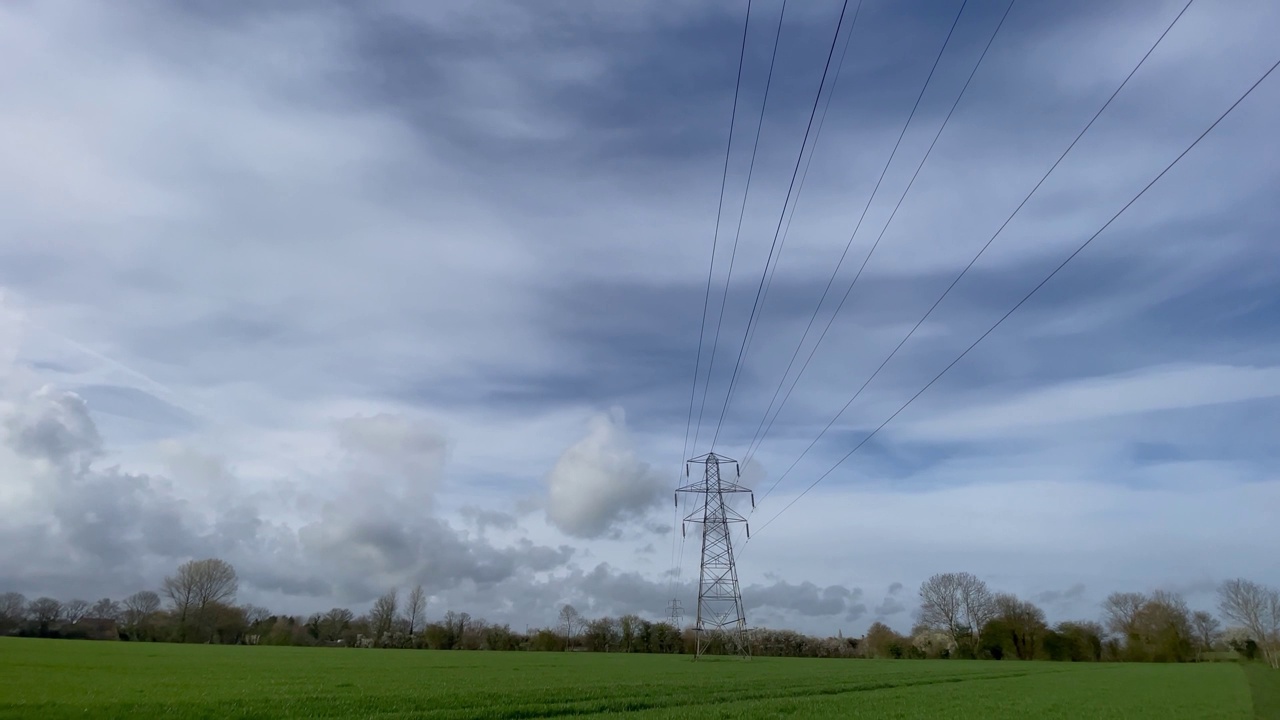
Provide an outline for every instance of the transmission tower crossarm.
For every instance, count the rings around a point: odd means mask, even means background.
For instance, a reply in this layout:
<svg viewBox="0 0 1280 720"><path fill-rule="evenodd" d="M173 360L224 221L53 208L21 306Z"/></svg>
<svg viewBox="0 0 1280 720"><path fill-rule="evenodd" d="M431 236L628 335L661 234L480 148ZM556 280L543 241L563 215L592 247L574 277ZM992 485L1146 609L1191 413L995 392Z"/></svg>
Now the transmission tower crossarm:
<svg viewBox="0 0 1280 720"><path fill-rule="evenodd" d="M722 643L725 649L744 657L750 657L745 615L729 529L730 523L745 523L746 519L725 502L725 493L751 493L750 489L722 478L720 470L722 465L737 463L733 459L710 453L689 460L687 464L703 464L704 470L701 479L682 486L676 491L701 495L702 501L694 506L684 521L701 525L701 557L695 640L695 660Z"/></svg>

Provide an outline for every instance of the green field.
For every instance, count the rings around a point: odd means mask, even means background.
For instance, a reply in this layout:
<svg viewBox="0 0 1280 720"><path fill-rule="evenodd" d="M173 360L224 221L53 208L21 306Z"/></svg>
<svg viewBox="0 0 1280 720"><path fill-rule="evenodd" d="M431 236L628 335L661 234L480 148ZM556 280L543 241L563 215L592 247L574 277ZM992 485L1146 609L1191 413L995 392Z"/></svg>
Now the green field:
<svg viewBox="0 0 1280 720"><path fill-rule="evenodd" d="M917 718L1182 718L1248 720L1255 717L1249 682L1275 690L1276 674L1263 668L1254 676L1233 663L1182 665L1019 663L1009 662L822 660L758 658L746 662L720 658L694 663L686 656L369 650L109 643L0 638L0 717L47 718L340 718L524 718L549 716L763 718L786 717Z"/></svg>

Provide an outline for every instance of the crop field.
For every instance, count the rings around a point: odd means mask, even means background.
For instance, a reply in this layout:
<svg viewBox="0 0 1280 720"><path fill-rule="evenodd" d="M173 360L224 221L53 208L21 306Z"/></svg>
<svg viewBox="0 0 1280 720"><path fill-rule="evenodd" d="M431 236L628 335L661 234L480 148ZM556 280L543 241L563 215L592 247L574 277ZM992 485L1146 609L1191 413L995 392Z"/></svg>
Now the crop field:
<svg viewBox="0 0 1280 720"><path fill-rule="evenodd" d="M1256 716L1249 683L1273 683L1276 673L1244 671L1236 664L1162 665L928 661L819 660L762 658L745 661L718 658L694 663L686 656L369 650L108 643L0 638L0 717L45 718L517 718L571 716L651 718L699 717L716 718L836 717L849 718L1182 718L1250 720Z"/></svg>

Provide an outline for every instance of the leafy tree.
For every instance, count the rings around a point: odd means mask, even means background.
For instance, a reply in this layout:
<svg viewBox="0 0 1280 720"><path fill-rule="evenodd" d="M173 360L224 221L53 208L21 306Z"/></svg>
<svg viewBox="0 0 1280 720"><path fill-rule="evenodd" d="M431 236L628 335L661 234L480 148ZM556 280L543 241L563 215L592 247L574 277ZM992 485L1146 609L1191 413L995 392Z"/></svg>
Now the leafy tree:
<svg viewBox="0 0 1280 720"><path fill-rule="evenodd" d="M558 633L554 630L549 628L543 628L535 631L533 635L529 638L528 645L529 650L545 652L563 650L565 646L563 636Z"/></svg>
<svg viewBox="0 0 1280 720"><path fill-rule="evenodd" d="M618 623L614 619L606 617L586 622L583 634L583 640L587 650L598 652L616 651L620 649L621 643L621 633Z"/></svg>
<svg viewBox="0 0 1280 720"><path fill-rule="evenodd" d="M921 657L929 659L938 659L949 658L957 648L956 639L945 631L944 631L922 623L913 628L910 640L910 645Z"/></svg>
<svg viewBox="0 0 1280 720"><path fill-rule="evenodd" d="M886 658L901 657L903 650L903 638L881 621L875 621L868 629L860 645L864 657L871 658Z"/></svg>
<svg viewBox="0 0 1280 720"><path fill-rule="evenodd" d="M1112 593L1103 604L1106 628L1122 642L1120 658L1133 661L1183 662L1194 658L1194 633L1191 623L1191 614L1184 600L1176 594L1164 591L1157 591L1149 596L1141 593L1127 592Z"/></svg>
<svg viewBox="0 0 1280 720"><path fill-rule="evenodd" d="M1045 633L1043 644L1045 655L1049 660L1079 662L1101 661L1102 656L1104 630L1100 624L1084 621L1069 621L1060 623L1052 630Z"/></svg>
<svg viewBox="0 0 1280 720"><path fill-rule="evenodd" d="M1007 647L1017 659L1030 660L1036 657L1040 642L1047 628L1044 612L1032 602L1021 600L1010 594L997 594L994 600L995 616L984 628L984 647L995 658L992 648L998 648L1002 658Z"/></svg>
<svg viewBox="0 0 1280 720"><path fill-rule="evenodd" d="M521 648L522 639L510 629L509 625L487 625L484 631L483 648L488 650L505 651L517 650Z"/></svg>
<svg viewBox="0 0 1280 720"><path fill-rule="evenodd" d="M1134 620L1136 633L1134 640L1139 644L1135 651L1140 659L1161 662L1187 662L1195 657L1194 643L1195 635L1192 627L1191 614L1184 600L1176 594L1158 590L1142 605Z"/></svg>

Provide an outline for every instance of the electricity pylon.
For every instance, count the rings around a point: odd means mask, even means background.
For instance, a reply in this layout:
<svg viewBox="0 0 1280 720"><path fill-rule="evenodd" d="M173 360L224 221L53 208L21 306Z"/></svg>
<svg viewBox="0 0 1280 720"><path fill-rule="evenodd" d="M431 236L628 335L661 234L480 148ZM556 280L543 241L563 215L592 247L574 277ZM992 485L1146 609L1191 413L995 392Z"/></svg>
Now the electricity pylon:
<svg viewBox="0 0 1280 720"><path fill-rule="evenodd" d="M669 614L669 623L678 630L681 628L683 622L682 609L680 601L674 597L670 602L667 609Z"/></svg>
<svg viewBox="0 0 1280 720"><path fill-rule="evenodd" d="M701 508L696 505L683 521L700 524L702 528L702 549L695 635L696 641L695 660L705 654L717 639L722 641L731 653L746 657L750 655L746 630L746 621L733 554L729 523L746 523L746 519L727 505L724 496L731 493L751 493L751 490L721 477L721 465L732 464L737 468L736 460L709 453L686 461L686 476L691 464L703 464L704 468L702 479L677 488L676 503L681 492L702 495ZM754 508L754 494L750 499Z"/></svg>

